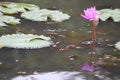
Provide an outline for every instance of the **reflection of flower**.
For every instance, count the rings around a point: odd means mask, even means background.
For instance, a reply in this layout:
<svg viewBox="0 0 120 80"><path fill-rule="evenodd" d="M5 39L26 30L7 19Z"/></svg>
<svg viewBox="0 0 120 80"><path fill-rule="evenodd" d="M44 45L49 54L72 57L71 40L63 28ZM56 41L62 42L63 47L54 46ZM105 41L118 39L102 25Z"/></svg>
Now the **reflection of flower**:
<svg viewBox="0 0 120 80"><path fill-rule="evenodd" d="M94 71L94 67L93 64L90 64L86 63L82 65L81 69L87 71L93 72Z"/></svg>
<svg viewBox="0 0 120 80"><path fill-rule="evenodd" d="M88 21L98 20L101 15L102 14L97 14L96 11L96 7L92 7L90 8L86 8L88 9L84 10L84 16L83 14L79 14L84 18L90 20Z"/></svg>

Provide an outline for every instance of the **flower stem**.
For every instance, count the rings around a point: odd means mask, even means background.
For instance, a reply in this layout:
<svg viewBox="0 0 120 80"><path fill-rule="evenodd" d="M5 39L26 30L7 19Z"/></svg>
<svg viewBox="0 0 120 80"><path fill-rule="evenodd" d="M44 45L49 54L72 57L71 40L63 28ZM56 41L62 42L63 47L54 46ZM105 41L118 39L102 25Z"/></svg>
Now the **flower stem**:
<svg viewBox="0 0 120 80"><path fill-rule="evenodd" d="M94 19L92 22L92 33L93 31L92 36L92 40L95 41L96 41L96 30L94 22Z"/></svg>
<svg viewBox="0 0 120 80"><path fill-rule="evenodd" d="M91 64L94 60L93 60L95 52L95 43L97 42L93 41L92 41L91 45L91 49L90 60Z"/></svg>
<svg viewBox="0 0 120 80"><path fill-rule="evenodd" d="M96 29L95 24L93 19L92 24L92 39L91 43L92 41L91 46L91 50L90 61L92 65L94 54L95 54L95 50L96 38Z"/></svg>

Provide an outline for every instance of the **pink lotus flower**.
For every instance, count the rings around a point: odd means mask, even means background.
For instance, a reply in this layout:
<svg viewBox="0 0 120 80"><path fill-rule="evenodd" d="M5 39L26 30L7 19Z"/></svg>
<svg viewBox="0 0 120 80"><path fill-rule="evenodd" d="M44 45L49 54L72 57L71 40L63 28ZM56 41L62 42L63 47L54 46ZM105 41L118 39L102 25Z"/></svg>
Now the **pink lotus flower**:
<svg viewBox="0 0 120 80"><path fill-rule="evenodd" d="M101 15L102 14L97 14L96 11L96 7L92 7L90 8L86 8L88 9L84 10L84 16L83 14L79 14L84 18L90 20L88 21L99 20L99 18Z"/></svg>
<svg viewBox="0 0 120 80"><path fill-rule="evenodd" d="M94 67L93 64L90 64L86 63L82 65L81 69L87 71L93 72L94 71Z"/></svg>

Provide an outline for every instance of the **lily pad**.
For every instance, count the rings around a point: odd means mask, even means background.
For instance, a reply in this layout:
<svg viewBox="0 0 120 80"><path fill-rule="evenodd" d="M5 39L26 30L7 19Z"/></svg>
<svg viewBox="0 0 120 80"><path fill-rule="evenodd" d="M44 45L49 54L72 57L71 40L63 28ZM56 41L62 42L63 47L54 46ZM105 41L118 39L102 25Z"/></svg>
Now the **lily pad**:
<svg viewBox="0 0 120 80"><path fill-rule="evenodd" d="M50 37L48 37L41 35L26 34L12 34L10 35L4 35L0 37L0 45L4 47L16 48L23 49L34 49L39 48L48 47L54 43L52 42Z"/></svg>
<svg viewBox="0 0 120 80"><path fill-rule="evenodd" d="M120 41L115 44L115 49L116 47L119 51L120 50Z"/></svg>
<svg viewBox="0 0 120 80"><path fill-rule="evenodd" d="M40 8L36 5L23 3L17 3L17 7L22 7L26 9L31 10L39 9Z"/></svg>
<svg viewBox="0 0 120 80"><path fill-rule="evenodd" d="M0 7L0 11L6 14L14 14L20 12L24 12L27 11L23 8L22 7L20 8L14 7L16 8L10 8Z"/></svg>
<svg viewBox="0 0 120 80"><path fill-rule="evenodd" d="M72 72L68 71L53 71L55 72L51 72L41 73L35 72L31 75L18 76L11 79L11 80L85 80L85 76L82 75L81 72L75 71L70 71ZM73 79L71 79L71 78L72 78Z"/></svg>
<svg viewBox="0 0 120 80"><path fill-rule="evenodd" d="M3 15L0 11L0 16Z"/></svg>
<svg viewBox="0 0 120 80"><path fill-rule="evenodd" d="M4 22L0 22L0 27L3 26L7 26Z"/></svg>
<svg viewBox="0 0 120 80"><path fill-rule="evenodd" d="M20 24L20 19L16 19L16 18L12 16L2 15L0 17L0 26L8 26L6 25L8 24L17 25L15 24ZM7 23L7 24L6 24L6 23Z"/></svg>
<svg viewBox="0 0 120 80"><path fill-rule="evenodd" d="M47 21L48 16L51 20L60 22L66 20L70 18L70 16L69 15L57 10L52 10L44 9L38 10L40 9L35 9L37 10L34 10L27 12L21 14L21 18L22 16L23 18L35 21Z"/></svg>
<svg viewBox="0 0 120 80"><path fill-rule="evenodd" d="M111 15L111 19L112 18L114 22L120 22L120 9L115 9L112 14L114 15Z"/></svg>
<svg viewBox="0 0 120 80"><path fill-rule="evenodd" d="M39 9L39 7L35 5L32 4L20 3L6 2L3 3L2 1L0 8L0 11L6 14L12 14L20 12L26 12L28 9L28 11L36 9ZM26 11L26 9L27 9L27 10Z"/></svg>
<svg viewBox="0 0 120 80"><path fill-rule="evenodd" d="M100 20L105 21L109 18L110 18L115 22L120 22L120 9L113 9L115 10L111 9L100 9L102 10L98 10L97 13L102 13L101 18L100 16Z"/></svg>

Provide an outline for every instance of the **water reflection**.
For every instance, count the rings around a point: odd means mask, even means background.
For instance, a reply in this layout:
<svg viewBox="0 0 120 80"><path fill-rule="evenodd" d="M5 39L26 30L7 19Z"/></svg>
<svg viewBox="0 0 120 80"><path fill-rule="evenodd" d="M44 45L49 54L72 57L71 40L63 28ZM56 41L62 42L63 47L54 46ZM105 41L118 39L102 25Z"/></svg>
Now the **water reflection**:
<svg viewBox="0 0 120 80"><path fill-rule="evenodd" d="M88 63L84 63L81 68L83 70L89 71L93 72L94 70L94 60L95 48L96 41L92 40L94 41L91 41L91 47L90 60L89 59Z"/></svg>
<svg viewBox="0 0 120 80"><path fill-rule="evenodd" d="M34 74L25 76L18 76L12 79L13 80L88 80L86 79L85 78L81 73L82 72L73 71L75 72L65 71L59 71L61 72L57 71L52 72L40 73L35 72Z"/></svg>

